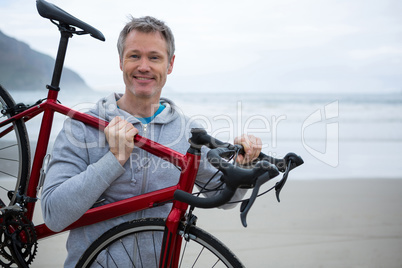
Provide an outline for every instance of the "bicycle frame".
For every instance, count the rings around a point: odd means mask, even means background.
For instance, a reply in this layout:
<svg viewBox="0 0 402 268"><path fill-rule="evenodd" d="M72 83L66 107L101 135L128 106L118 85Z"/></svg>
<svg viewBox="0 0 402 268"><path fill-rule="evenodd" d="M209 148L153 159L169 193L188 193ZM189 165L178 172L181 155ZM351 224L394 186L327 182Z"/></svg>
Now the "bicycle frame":
<svg viewBox="0 0 402 268"><path fill-rule="evenodd" d="M173 193L178 189L191 193L198 170L200 158L200 149L189 146L188 152L184 155L137 134L134 139L135 145L175 165L181 169L180 179L177 185L155 191L110 204L88 210L81 218L61 232L103 221L130 213L154 207L161 203L173 201L172 209L167 219L164 241L168 241L162 246L160 267L166 267L171 264L177 268L181 242L181 238L177 233L177 228L187 209L188 204L173 200ZM20 195L25 195L30 198L36 198L40 179L40 173L47 150L55 111L73 119L78 120L101 131L107 126L108 122L81 112L71 109L57 102L60 79L69 38L72 36L70 32L61 30L61 37L51 84L48 88L48 95L45 101L13 116L1 123L0 127L10 125L13 121L23 119L25 122L42 113L43 115L38 140L30 177L27 184L20 188ZM48 228L44 223L35 227L38 239L41 239L56 234ZM26 217L32 221L35 206L35 202L27 202L27 208ZM0 138L12 130L11 126L0 133Z"/></svg>
<svg viewBox="0 0 402 268"><path fill-rule="evenodd" d="M171 163L181 170L179 182L175 185L105 205L90 209L75 222L60 232L55 232L51 230L44 224L34 226L38 240L63 232L77 228L97 223L128 214L162 205L168 202L172 202L172 208L165 221L165 229L161 247L159 267L167 267L178 268L182 241L182 236L178 234L179 225L185 219L185 214L189 205L185 201L195 206L195 202L178 195L184 193L179 191L175 200L174 195L177 189L191 194L194 186L199 167L201 156L201 147L190 142L186 154L181 153L139 135L135 135L134 140L134 145L162 159ZM0 123L0 128L6 127L0 133L0 138L13 130L12 123L18 120L26 122L40 114L43 113L37 145L29 178L22 178L14 196L9 204L21 203L10 208L11 213L24 213L27 220L31 225L39 189L42 185L41 172L47 151L55 112L59 113L102 131L107 127L108 122L93 116L72 109L57 102L61 76L69 38L76 34L90 34L96 38L104 41L103 34L90 26L72 17L68 14L54 6L38 0L44 12L44 17L49 19L58 26L61 36L52 78L51 84L47 86L48 90L47 100L41 101L28 108L19 106L9 108L7 114L14 115ZM247 213L258 194L259 186L271 178L271 171L276 171L272 178L279 173L278 169L285 173L281 181L275 185L276 194L279 202L279 193L286 181L288 173L294 167L303 164L303 160L293 153L289 153L284 159L276 159L260 153L259 159L274 164L277 169L272 169L264 175L257 178L256 172L249 174L254 180L244 186L243 176L231 176L239 181L236 187L245 186L254 188L252 195L248 202L241 203L248 206L242 208L242 220L244 227ZM13 254L17 250L14 244L14 249L11 253L13 259L18 266L26 267L26 262L19 254ZM76 25L82 25L90 31L77 31L69 25L72 21ZM212 142L206 143L201 139L196 143L205 144L212 148ZM65 17L67 22L60 21L56 23L60 17ZM259 166L255 171L260 171L264 166ZM220 196L225 196L226 187ZM55 14L49 14L48 10L52 10ZM190 141L197 140L196 135ZM13 241L6 241L9 245ZM15 232L11 232L14 236Z"/></svg>
<svg viewBox="0 0 402 268"><path fill-rule="evenodd" d="M78 220L61 232L92 224L141 210L154 207L160 203L164 203L173 200L173 195L176 189L180 189L191 193L193 188L198 170L200 158L200 150L189 146L189 150L185 155L177 152L156 142L150 140L137 134L134 139L135 145L177 166L181 169L181 173L179 181L177 185L155 191L99 207L93 208L89 210ZM69 108L57 102L58 91L49 89L48 98L42 103L34 106L10 118L2 123L2 127L16 120L22 119L27 121L43 112L43 116L31 173L27 187L26 196L33 198L37 197L37 187L39 183L40 173L47 150L54 114L56 112L68 116L73 119L78 120L90 126L97 128L101 131L107 126L108 122L84 113ZM181 241L181 237L176 234L179 223L183 217L189 205L178 201L173 201L173 206L166 222L167 234L166 241L170 241L168 245L164 245L163 258L161 258L161 263L170 264L172 260L180 254L172 254L180 251ZM51 231L44 223L35 227L38 239L41 239L56 234L56 232ZM36 203L32 202L27 204L26 217L32 221L35 204ZM1 137L8 130L6 129L0 135Z"/></svg>
<svg viewBox="0 0 402 268"><path fill-rule="evenodd" d="M195 178L197 174L200 158L200 150L189 146L188 152L184 155L160 144L138 135L134 139L135 145L177 166L181 169L181 173L179 181L177 185L166 188L88 210L81 218L61 232L103 221L137 211L157 206L160 203L164 203L173 200L173 195L176 190L180 189L191 193L195 182ZM0 126L4 126L16 120L22 119L27 121L43 112L43 116L37 145L31 172L26 193L26 196L33 198L37 197L37 186L39 183L40 173L47 150L54 114L56 112L68 116L73 119L78 120L90 126L97 128L101 131L107 126L108 122L84 113L69 108L57 102L58 91L49 89L47 100L16 115L3 122ZM178 201L173 201L173 207L166 221L167 233L168 236L166 241L171 241L170 244L165 246L164 257L167 263L171 263L172 253L180 251L181 237L175 234L179 223L183 217L189 205ZM56 234L56 232L51 231L44 223L35 227L38 239L41 239ZM27 203L27 210L26 217L32 221L35 203ZM6 129L0 135L1 136L8 130Z"/></svg>
<svg viewBox="0 0 402 268"><path fill-rule="evenodd" d="M88 210L81 218L61 232L107 220L130 213L154 207L173 200L173 206L166 220L166 225L160 260L160 267L177 267L179 262L181 242L181 236L176 233L180 222L184 217L188 204L174 200L173 194L178 189L191 193L195 182L200 160L200 149L192 147L189 143L189 149L185 155L137 134L134 139L135 145L175 165L182 170L178 184L173 186L127 199ZM0 127L11 125L16 120L28 121L43 112L39 135L28 185L20 186L19 193L34 201L37 196L38 186L40 182L40 173L47 150L55 112L62 114L96 128L101 131L107 126L108 122L81 112L71 109L57 102L58 93L60 89L59 85L69 38L73 36L71 30L67 25L59 25L61 36L51 84L46 87L49 89L47 99L41 103L33 106L15 115L0 123ZM44 224L35 226L38 240L58 233L52 231ZM26 217L32 221L36 202L26 202ZM12 126L0 132L0 138L11 131Z"/></svg>

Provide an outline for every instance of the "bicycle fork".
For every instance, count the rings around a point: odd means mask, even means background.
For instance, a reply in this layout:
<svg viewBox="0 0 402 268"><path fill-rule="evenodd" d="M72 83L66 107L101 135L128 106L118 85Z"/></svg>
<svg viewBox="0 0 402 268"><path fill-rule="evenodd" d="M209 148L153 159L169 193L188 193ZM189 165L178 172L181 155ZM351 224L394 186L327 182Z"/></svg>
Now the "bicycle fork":
<svg viewBox="0 0 402 268"><path fill-rule="evenodd" d="M180 202L175 200L171 210L166 220L166 224L162 244L160 259L159 268L177 268L179 264L182 239L182 235L178 233L179 225L184 218L188 207L187 203ZM191 193L194 185L196 176L197 174L201 156L200 148L190 147L185 156L190 159L182 170L179 185L184 185L181 190Z"/></svg>

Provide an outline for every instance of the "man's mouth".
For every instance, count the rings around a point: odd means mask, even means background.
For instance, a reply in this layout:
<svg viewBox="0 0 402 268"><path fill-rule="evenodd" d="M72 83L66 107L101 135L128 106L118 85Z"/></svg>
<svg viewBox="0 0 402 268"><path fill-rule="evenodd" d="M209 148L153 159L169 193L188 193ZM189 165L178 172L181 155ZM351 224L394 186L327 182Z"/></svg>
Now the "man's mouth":
<svg viewBox="0 0 402 268"><path fill-rule="evenodd" d="M146 77L134 76L135 79L144 81L148 81L153 79L154 78L148 77Z"/></svg>

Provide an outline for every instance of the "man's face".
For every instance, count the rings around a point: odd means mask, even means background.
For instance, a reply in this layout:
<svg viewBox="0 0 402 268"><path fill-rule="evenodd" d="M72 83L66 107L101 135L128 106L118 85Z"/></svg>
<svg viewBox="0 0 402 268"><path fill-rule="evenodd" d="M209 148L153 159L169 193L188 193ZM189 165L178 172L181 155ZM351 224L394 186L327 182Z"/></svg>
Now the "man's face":
<svg viewBox="0 0 402 268"><path fill-rule="evenodd" d="M123 77L126 88L126 94L133 94L132 97L145 98L155 98L155 100L159 101L161 91L166 82L167 76L172 72L174 60L174 56L169 62L167 50L167 45L165 40L159 32L145 33L133 30L127 36L123 53L123 57L120 61L120 67L123 72Z"/></svg>

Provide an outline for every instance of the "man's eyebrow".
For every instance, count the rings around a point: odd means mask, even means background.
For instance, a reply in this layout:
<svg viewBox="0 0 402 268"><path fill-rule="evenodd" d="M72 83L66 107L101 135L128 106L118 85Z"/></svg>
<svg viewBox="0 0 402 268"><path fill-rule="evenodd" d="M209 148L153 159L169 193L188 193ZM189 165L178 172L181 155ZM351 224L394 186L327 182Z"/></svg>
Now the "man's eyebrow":
<svg viewBox="0 0 402 268"><path fill-rule="evenodd" d="M140 50L132 49L127 51L129 52L127 53L138 53L139 51Z"/></svg>
<svg viewBox="0 0 402 268"><path fill-rule="evenodd" d="M163 52L159 51L150 51L149 54L163 54Z"/></svg>
<svg viewBox="0 0 402 268"><path fill-rule="evenodd" d="M154 54L163 55L163 52L155 50L151 51L145 53L147 54ZM133 50L129 50L128 53L142 53L140 50L136 49L131 49Z"/></svg>

